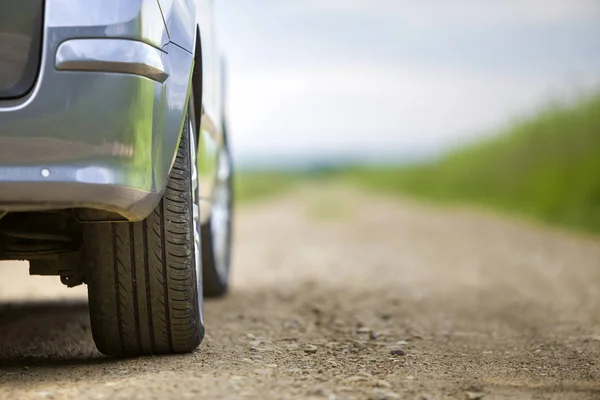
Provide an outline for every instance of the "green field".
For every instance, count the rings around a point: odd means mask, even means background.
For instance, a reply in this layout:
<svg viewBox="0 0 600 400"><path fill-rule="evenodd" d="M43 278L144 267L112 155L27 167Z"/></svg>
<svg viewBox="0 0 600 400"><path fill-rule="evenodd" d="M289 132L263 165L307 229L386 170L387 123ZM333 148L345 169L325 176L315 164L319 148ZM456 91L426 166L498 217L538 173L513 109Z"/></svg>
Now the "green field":
<svg viewBox="0 0 600 400"><path fill-rule="evenodd" d="M483 206L500 211L514 213L555 225L600 233L600 95L571 107L551 107L539 115L521 123L491 139L451 152L436 162L404 168L392 168L378 169L356 168L343 173L344 178L367 188L429 200L456 203L465 203Z"/></svg>
<svg viewBox="0 0 600 400"><path fill-rule="evenodd" d="M600 95L584 101L575 106L553 106L536 116L517 124L509 130L492 135L490 139L453 151L436 161L414 166L377 168L359 167L345 168L339 171L328 171L321 174L250 173L242 174L237 181L238 196L242 201L259 198L277 193L307 179L313 180L334 179L369 189L395 195L415 197L422 200L455 204L468 204L514 214L559 226L600 233Z"/></svg>
<svg viewBox="0 0 600 400"><path fill-rule="evenodd" d="M282 192L292 187L302 179L299 175L289 173L270 171L244 171L236 173L234 190L236 202L246 203L264 199Z"/></svg>

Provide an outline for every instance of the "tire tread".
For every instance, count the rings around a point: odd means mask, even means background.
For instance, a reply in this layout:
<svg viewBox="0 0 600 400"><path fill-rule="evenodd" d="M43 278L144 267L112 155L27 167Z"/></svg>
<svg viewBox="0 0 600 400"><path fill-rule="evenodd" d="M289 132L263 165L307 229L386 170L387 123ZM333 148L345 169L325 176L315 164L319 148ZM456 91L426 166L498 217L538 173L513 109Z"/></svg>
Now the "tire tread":
<svg viewBox="0 0 600 400"><path fill-rule="evenodd" d="M191 171L188 132L186 127L183 132L173 168L163 197L151 215L141 222L123 223L90 224L85 226L85 254L88 271L88 292L92 333L98 348L104 354L115 356L126 356L190 352L200 344L204 333L199 298L202 292L201 284L196 278L193 232L191 185Z"/></svg>

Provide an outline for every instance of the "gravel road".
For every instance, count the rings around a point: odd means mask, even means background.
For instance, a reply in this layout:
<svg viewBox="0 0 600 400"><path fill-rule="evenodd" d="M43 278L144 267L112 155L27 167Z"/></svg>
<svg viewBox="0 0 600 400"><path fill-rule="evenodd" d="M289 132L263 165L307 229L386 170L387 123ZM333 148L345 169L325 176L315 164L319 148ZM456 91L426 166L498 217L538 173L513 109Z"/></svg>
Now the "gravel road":
<svg viewBox="0 0 600 400"><path fill-rule="evenodd" d="M64 289L56 278L28 277L26 264L4 263L0 267L0 399L188 399L307 399L600 399L600 240L470 211L442 209L371 196L346 188L307 187L267 202L243 207L237 217L233 286L230 297L205 304L207 335L201 349L190 355L122 360L108 359L97 353L92 343L84 288Z"/></svg>

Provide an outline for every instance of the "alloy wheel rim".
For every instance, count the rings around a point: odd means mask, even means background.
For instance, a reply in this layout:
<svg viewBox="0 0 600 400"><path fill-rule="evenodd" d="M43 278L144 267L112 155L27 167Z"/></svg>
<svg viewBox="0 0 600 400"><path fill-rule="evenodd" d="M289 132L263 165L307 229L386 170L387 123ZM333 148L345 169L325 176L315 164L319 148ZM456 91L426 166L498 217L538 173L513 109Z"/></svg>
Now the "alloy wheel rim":
<svg viewBox="0 0 600 400"><path fill-rule="evenodd" d="M218 161L215 188L214 188L211 218L211 231L213 242L213 250L215 265L217 272L222 279L226 278L229 266L229 250L231 223L231 186L230 182L231 176L231 167L229 157L226 148L220 152Z"/></svg>
<svg viewBox="0 0 600 400"><path fill-rule="evenodd" d="M199 299L199 303L202 304L202 275L201 252L200 217L199 190L198 179L197 156L194 127L190 118L189 127L190 157L191 170L192 192L193 229L194 254L194 258L197 281L197 287ZM200 314L202 320L202 311Z"/></svg>

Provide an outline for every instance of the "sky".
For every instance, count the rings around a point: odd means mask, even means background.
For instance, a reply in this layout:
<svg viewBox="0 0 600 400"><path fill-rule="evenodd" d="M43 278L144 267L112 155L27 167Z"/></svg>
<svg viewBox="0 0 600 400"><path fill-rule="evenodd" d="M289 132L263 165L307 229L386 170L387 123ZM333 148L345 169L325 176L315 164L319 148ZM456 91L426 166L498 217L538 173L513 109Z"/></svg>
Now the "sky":
<svg viewBox="0 0 600 400"><path fill-rule="evenodd" d="M399 162L437 155L446 150L494 133L556 101L570 102L600 89L600 0L416 0L215 0L218 39L227 62L228 76L228 119L234 156L241 165L307 164L326 161Z"/></svg>

